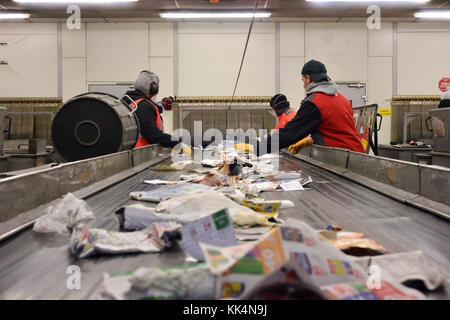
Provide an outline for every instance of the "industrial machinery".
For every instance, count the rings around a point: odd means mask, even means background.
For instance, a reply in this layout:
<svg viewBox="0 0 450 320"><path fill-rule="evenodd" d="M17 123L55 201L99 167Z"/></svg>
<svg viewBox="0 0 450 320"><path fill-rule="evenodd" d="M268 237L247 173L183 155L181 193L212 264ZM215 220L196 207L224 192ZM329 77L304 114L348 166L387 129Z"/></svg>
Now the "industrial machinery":
<svg viewBox="0 0 450 320"><path fill-rule="evenodd" d="M164 267L185 264L185 254L179 246L163 254L128 255L117 258L103 256L83 261L83 284L81 290L68 290L60 285L66 281L68 266L78 262L65 249L67 242L56 243L52 239L35 234L31 228L36 220L47 212L47 208L69 192L86 201L96 217L93 226L110 230L119 230L113 213L119 208L133 202L129 195L132 190L150 190L156 186L144 184L143 180L160 178L175 182L189 170L160 172L151 170L155 164L170 164L170 150L154 145L133 149L139 133L137 118L130 108L114 96L100 93L88 93L71 98L56 114L53 125L52 136L56 147L67 160L79 160L0 180L0 208L7 208L0 211L0 256L6 258L0 260L0 299L95 299L105 271L119 273L134 270L141 266ZM332 222L348 230L367 233L391 253L421 250L444 275L446 279L450 279L450 270L447 252L450 244L448 225L450 218L450 169L422 165L368 155L341 149L312 145L293 157L283 152L280 158L280 171L300 171L314 180L300 198L292 192L283 191L263 194L266 199L291 199L296 206L280 213L282 219L293 217L308 221L315 229L323 229ZM238 128L242 126L271 129L276 125L266 100L252 104L245 102L223 101L214 100L215 106L206 106L212 99L201 102L177 98L177 109L187 108L178 113L180 124L189 116L201 115L198 120L208 121L208 112L213 112L213 126L220 125L224 128ZM354 109L355 124L362 139L368 141L377 128L377 104ZM443 290L433 293L436 298L448 298L448 293ZM272 118L273 123L264 123L264 112ZM229 124L228 114L233 117L234 125ZM439 123L433 119L433 128ZM246 115L241 121L240 115Z"/></svg>
<svg viewBox="0 0 450 320"><path fill-rule="evenodd" d="M75 161L131 149L135 146L139 133L139 123L136 116L128 106L115 96L105 93L86 93L74 97L68 101L59 109L54 118L52 126L52 139L55 147L61 156L68 161ZM270 97L198 97L178 97L173 101L174 111L174 129L183 128L189 130L192 139L197 135L201 139L205 131L210 128L216 128L222 132L225 139L226 129L236 129L241 128L245 130L252 128L257 132L261 129L266 129L268 133L276 124L276 117L269 105ZM197 120L201 122L200 131L194 132L194 124Z"/></svg>
<svg viewBox="0 0 450 320"><path fill-rule="evenodd" d="M57 109L62 105L62 98L42 97L31 97L27 98L9 97L7 98L0 98L0 105L5 107L0 112L0 124L1 140L4 141L0 145L0 173L8 172L27 169L48 164L55 161L47 150L51 150L52 141L50 135L51 122ZM1 153L5 153L2 157Z"/></svg>
<svg viewBox="0 0 450 320"><path fill-rule="evenodd" d="M385 157L424 164L430 164L450 167L450 142L449 138L450 130L450 112L449 108L438 108L441 96L394 96L392 99L391 138L391 145L380 145L380 155ZM411 140L419 143L409 144Z"/></svg>
<svg viewBox="0 0 450 320"><path fill-rule="evenodd" d="M75 161L132 149L136 145L139 134L139 123L136 115L129 106L114 96L104 93L86 93L74 97L68 101L58 110L53 121L52 128L52 137L55 147L61 156L68 161Z"/></svg>
<svg viewBox="0 0 450 320"><path fill-rule="evenodd" d="M390 145L379 145L379 155L384 157L425 164L431 164L431 134L427 128L425 121L428 116L431 109L437 108L440 100L440 96L412 95L410 96L393 96L391 104L391 141ZM410 145L410 141L419 142Z"/></svg>
<svg viewBox="0 0 450 320"><path fill-rule="evenodd" d="M253 96L227 97L214 96L216 97L178 97L173 101L174 121L174 130L181 128L186 129L190 134L191 138L202 135L207 130L211 128L217 128L225 138L227 129L242 129L245 131L249 129L255 129L258 135L260 129L265 129L267 133L276 126L277 118L269 104L271 97L267 96L258 97ZM201 130L194 131L194 125L196 121L201 121Z"/></svg>
<svg viewBox="0 0 450 320"><path fill-rule="evenodd" d="M427 129L425 121L428 116L428 112L432 109L437 108L440 100L440 96L413 96L393 96L391 104L392 113L391 124L391 143L401 143L406 144L412 140L416 141L420 141L426 144L431 144L431 134Z"/></svg>
<svg viewBox="0 0 450 320"><path fill-rule="evenodd" d="M51 143L50 130L53 117L58 108L62 105L62 98L44 97L31 97L27 98L11 97L6 98L0 98L0 105L6 107L8 116L11 120L10 126L10 130L6 136L6 140L33 139L45 139L50 145Z"/></svg>
<svg viewBox="0 0 450 320"><path fill-rule="evenodd" d="M426 124L429 131L432 132L432 147L433 151L431 151L432 163L434 165L438 165L443 166L450 167L450 108L441 108L439 109L433 109L429 111L430 116L426 120Z"/></svg>
<svg viewBox="0 0 450 320"><path fill-rule="evenodd" d="M136 143L139 132L139 124L136 116L129 107L115 96L105 93L86 93L72 98L61 107L55 116L52 126L52 139L57 150L62 157L68 161L74 161L131 149ZM190 135L191 145L198 141L204 141L205 133L208 129L214 128L220 131L223 139L227 138L227 130L242 129L244 133L251 128L258 135L262 133L267 134L276 126L277 118L269 104L271 97L178 97L173 100L174 114L174 129L185 129ZM377 155L377 132L380 128L377 124L377 104L368 106L358 107L353 109L356 126L367 152L372 148ZM179 136L183 136L186 132L176 132ZM375 135L375 142L371 139Z"/></svg>

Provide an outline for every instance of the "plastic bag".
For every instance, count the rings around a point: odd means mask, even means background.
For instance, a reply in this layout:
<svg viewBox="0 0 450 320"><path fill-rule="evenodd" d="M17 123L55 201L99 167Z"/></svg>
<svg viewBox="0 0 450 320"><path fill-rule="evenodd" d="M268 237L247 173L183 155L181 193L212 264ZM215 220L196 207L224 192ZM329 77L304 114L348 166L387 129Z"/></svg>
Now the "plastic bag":
<svg viewBox="0 0 450 320"><path fill-rule="evenodd" d="M44 233L51 233L55 232L59 234L68 234L69 230L80 224L84 224L95 219L94 215L85 201L79 199L71 193L67 193L63 199L53 206L49 206L45 215L38 218L33 227L33 231Z"/></svg>
<svg viewBox="0 0 450 320"><path fill-rule="evenodd" d="M141 299L181 299L198 300L196 299L209 300L214 299L214 289L215 277L204 263L188 266L162 269L152 268L139 268L135 272L118 275L114 275L104 274L102 290L100 294L100 299L128 299L132 300Z"/></svg>

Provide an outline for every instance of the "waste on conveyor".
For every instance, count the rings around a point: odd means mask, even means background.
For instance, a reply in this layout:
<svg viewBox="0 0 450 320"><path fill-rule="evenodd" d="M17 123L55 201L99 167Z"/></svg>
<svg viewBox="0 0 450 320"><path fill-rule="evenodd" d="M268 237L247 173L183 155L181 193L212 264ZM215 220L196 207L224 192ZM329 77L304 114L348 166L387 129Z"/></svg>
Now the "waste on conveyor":
<svg viewBox="0 0 450 320"><path fill-rule="evenodd" d="M72 255L80 259L89 258L96 255L114 255L130 253L163 253L178 242L185 252L190 265L167 268L150 268L143 266L135 270L124 270L119 274L104 273L102 285L97 296L101 299L309 299L427 299L423 293L405 285L414 280L422 281L427 290L435 290L443 285L445 278L419 251L390 254L379 244L358 232L345 231L331 224L327 230L316 230L303 221L291 218L282 221L279 216L280 211L294 207L294 202L287 200L266 200L260 196L261 192L296 192L300 198L313 180L299 171L277 171L279 156L272 153L258 157L251 153L238 152L229 144L225 143L208 150L213 157L198 162L182 158L169 165L152 168L157 171L168 171L190 170L179 181L145 180L141 183L155 186L151 191L131 191L130 196L136 203L118 208L110 215L120 223L120 232L90 227L95 217L87 204L69 193L57 205L48 208L47 214L38 219L33 228L34 232L69 234L70 240L68 244Z"/></svg>

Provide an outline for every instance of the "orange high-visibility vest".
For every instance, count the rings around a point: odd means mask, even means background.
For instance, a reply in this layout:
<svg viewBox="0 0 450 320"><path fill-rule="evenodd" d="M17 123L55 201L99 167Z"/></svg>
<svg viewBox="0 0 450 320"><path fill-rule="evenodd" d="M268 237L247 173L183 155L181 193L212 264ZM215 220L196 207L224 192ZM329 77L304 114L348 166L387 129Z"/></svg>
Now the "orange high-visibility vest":
<svg viewBox="0 0 450 320"><path fill-rule="evenodd" d="M134 103L130 103L129 106L133 111L135 107L135 103L137 105L142 101L145 100L149 102L155 108L157 116L156 123L156 127L160 129L163 133L164 131L164 126L160 116L159 110L157 106L151 101L147 99L143 98L136 100L134 105ZM142 135L140 131L138 141L134 148L139 148L144 146L151 145L150 144Z"/></svg>
<svg viewBox="0 0 450 320"><path fill-rule="evenodd" d="M273 133L284 127L285 125L295 117L297 112L294 109L290 108L286 111L286 112L279 116L278 115L278 120L279 120L278 124L271 132Z"/></svg>

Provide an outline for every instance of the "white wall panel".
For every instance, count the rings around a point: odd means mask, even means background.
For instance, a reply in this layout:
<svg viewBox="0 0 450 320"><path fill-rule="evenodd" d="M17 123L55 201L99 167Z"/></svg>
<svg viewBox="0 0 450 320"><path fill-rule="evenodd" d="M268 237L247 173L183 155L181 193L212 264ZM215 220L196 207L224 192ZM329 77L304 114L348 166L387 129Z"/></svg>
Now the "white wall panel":
<svg viewBox="0 0 450 320"><path fill-rule="evenodd" d="M62 58L62 70L63 92L63 101L67 101L74 96L88 91L86 84L86 58Z"/></svg>
<svg viewBox="0 0 450 320"><path fill-rule="evenodd" d="M228 96L232 95L247 35L241 34L179 34L179 95L221 95ZM253 34L250 40L236 95L272 95L275 90L275 34Z"/></svg>
<svg viewBox="0 0 450 320"><path fill-rule="evenodd" d="M304 44L305 40L304 29L304 23L280 23L280 56L304 56L304 51L305 47Z"/></svg>
<svg viewBox="0 0 450 320"><path fill-rule="evenodd" d="M71 57L69 58L78 57L86 57L86 26L83 22L80 29L68 29L66 24L62 24L62 58Z"/></svg>
<svg viewBox="0 0 450 320"><path fill-rule="evenodd" d="M0 96L29 97L55 97L58 95L57 84L57 42L56 35L0 35L0 42L5 42L9 43L4 48L2 59L8 61L8 65L0 65Z"/></svg>
<svg viewBox="0 0 450 320"><path fill-rule="evenodd" d="M392 57L369 57L369 67L368 72L369 76L368 83L368 104L372 104L374 103L378 104L379 109L390 109L390 100L392 97ZM390 140L391 117L385 116L382 122L381 130L378 134L379 140L379 144L389 144Z"/></svg>
<svg viewBox="0 0 450 320"><path fill-rule="evenodd" d="M301 101L304 98L305 92L301 78L301 70L304 63L304 57L280 57L280 93L285 94L290 102L292 109L298 110Z"/></svg>
<svg viewBox="0 0 450 320"><path fill-rule="evenodd" d="M102 24L96 23L87 25L87 64L88 68L87 77L88 82L96 81L100 82L105 81L130 81L134 80L139 72L148 68L149 60L149 32L148 24L144 23L132 23Z"/></svg>
<svg viewBox="0 0 450 320"><path fill-rule="evenodd" d="M409 23L398 23L398 32L448 32L450 29L450 22L446 21L448 22L431 22Z"/></svg>
<svg viewBox="0 0 450 320"><path fill-rule="evenodd" d="M392 56L393 52L393 30L392 23L383 23L380 30L369 30L368 33L369 56Z"/></svg>
<svg viewBox="0 0 450 320"><path fill-rule="evenodd" d="M442 32L438 33L398 33L398 95L427 95L442 94L438 88L438 82L441 78L450 76L450 32Z"/></svg>
<svg viewBox="0 0 450 320"><path fill-rule="evenodd" d="M0 23L0 34L7 35L20 35L18 34L27 35L57 35L57 23Z"/></svg>
<svg viewBox="0 0 450 320"><path fill-rule="evenodd" d="M193 33L202 34L207 33L214 34L223 33L227 34L236 33L242 33L247 34L250 26L250 22L242 23L218 22L182 22L178 24L178 29L180 34L187 33ZM275 23L254 23L252 30L252 34L263 33L275 33Z"/></svg>
<svg viewBox="0 0 450 320"><path fill-rule="evenodd" d="M326 65L329 76L335 81L367 81L367 59L368 55L367 44L367 29L365 24L359 23L306 23L305 28L305 38L306 42L305 55L305 61L312 59L318 60L322 62Z"/></svg>
<svg viewBox="0 0 450 320"><path fill-rule="evenodd" d="M150 56L161 57L173 57L174 37L174 27L173 23L150 23Z"/></svg>

